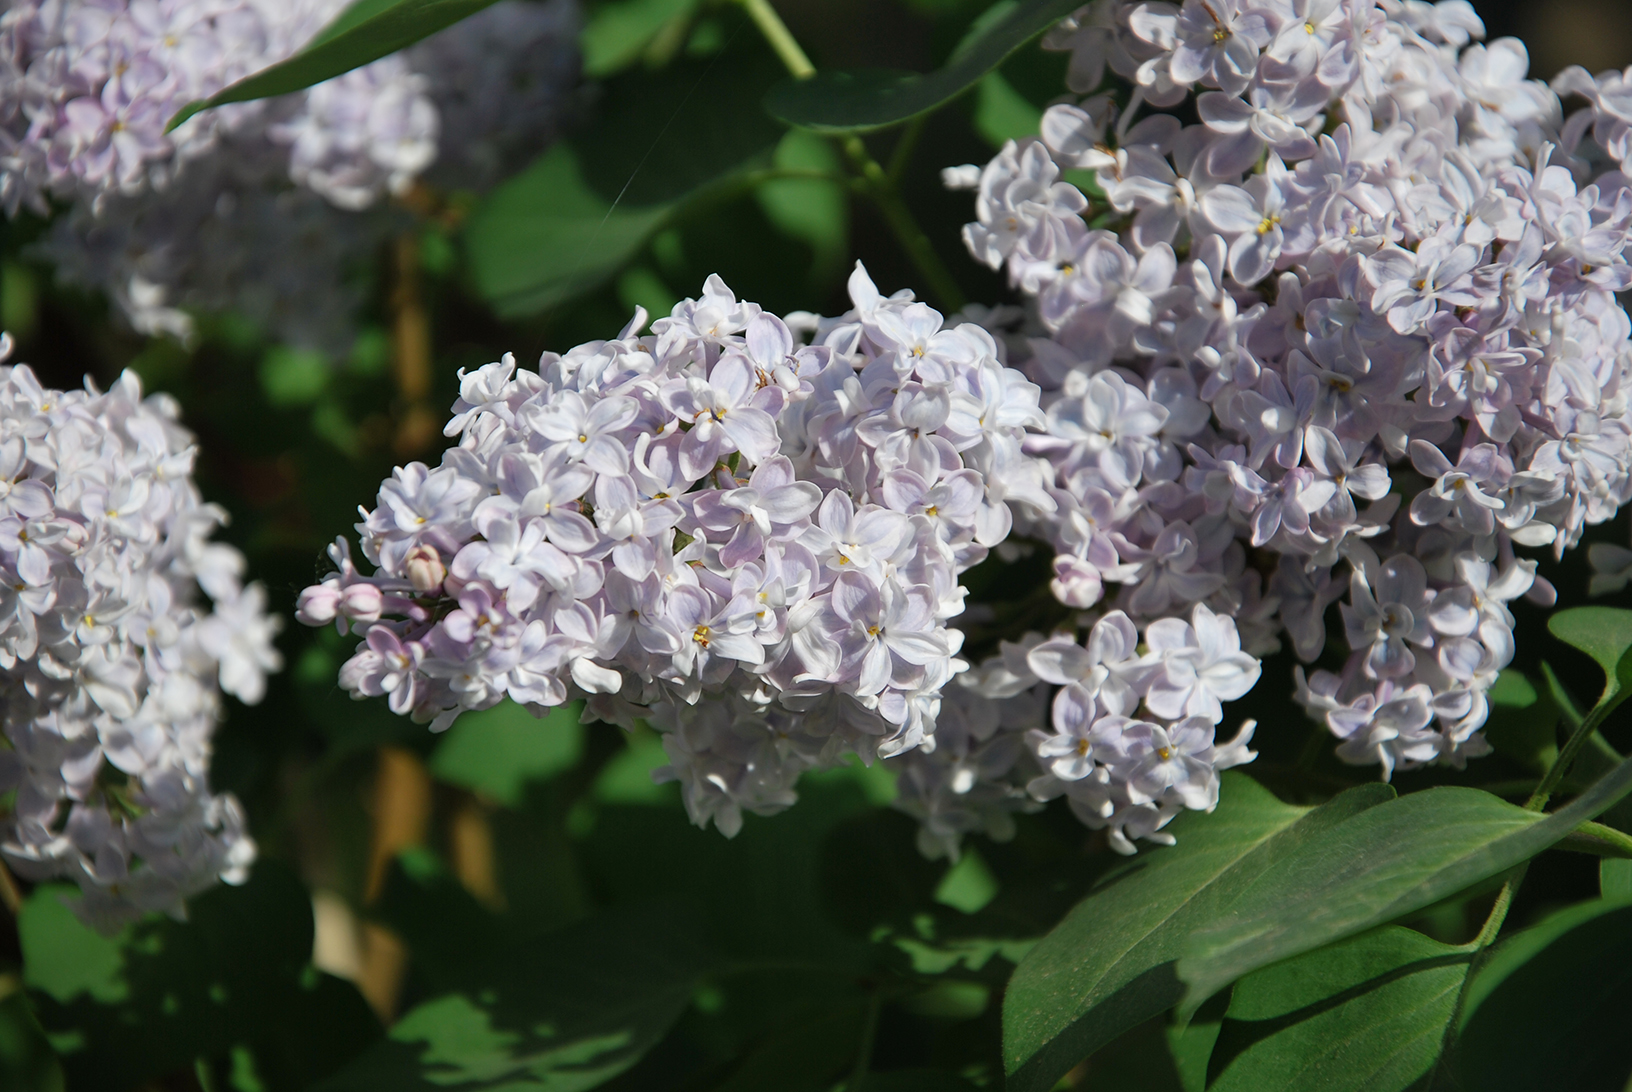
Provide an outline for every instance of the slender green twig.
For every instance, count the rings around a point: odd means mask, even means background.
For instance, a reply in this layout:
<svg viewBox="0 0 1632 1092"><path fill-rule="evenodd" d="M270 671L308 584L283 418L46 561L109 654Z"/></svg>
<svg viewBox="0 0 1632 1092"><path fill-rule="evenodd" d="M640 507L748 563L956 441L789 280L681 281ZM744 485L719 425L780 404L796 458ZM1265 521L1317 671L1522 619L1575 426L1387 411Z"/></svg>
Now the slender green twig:
<svg viewBox="0 0 1632 1092"><path fill-rule="evenodd" d="M895 183L916 134L910 128L901 138L906 146L897 145L898 155L889 173L874 159L859 136L851 135L840 140L841 147L859 176L861 191L870 198L942 307L950 311L960 310L967 302L961 290L899 194ZM816 74L815 67L768 0L738 0L794 79L806 79Z"/></svg>
<svg viewBox="0 0 1632 1092"><path fill-rule="evenodd" d="M805 79L815 74L816 69L771 5L768 0L741 0L743 6L762 34L795 79Z"/></svg>
<svg viewBox="0 0 1632 1092"><path fill-rule="evenodd" d="M1544 809L1552 794L1569 770L1579 752L1595 733L1599 725L1618 703L1606 702L1601 704L1576 726L1534 792L1524 805L1526 810L1539 811Z"/></svg>
<svg viewBox="0 0 1632 1092"><path fill-rule="evenodd" d="M875 988L870 995L855 1063L849 1079L846 1084L845 1092L860 1092L870 1069L871 1062L882 1003L882 990Z"/></svg>
<svg viewBox="0 0 1632 1092"><path fill-rule="evenodd" d="M1478 952L1489 946L1495 939L1510 909L1518 888L1523 879L1528 867L1528 861L1517 867L1509 877L1499 892L1491 911L1480 932L1467 947Z"/></svg>
<svg viewBox="0 0 1632 1092"><path fill-rule="evenodd" d="M886 174L892 185L899 185L927 121L928 114L920 114L905 126L891 151L890 160Z"/></svg>

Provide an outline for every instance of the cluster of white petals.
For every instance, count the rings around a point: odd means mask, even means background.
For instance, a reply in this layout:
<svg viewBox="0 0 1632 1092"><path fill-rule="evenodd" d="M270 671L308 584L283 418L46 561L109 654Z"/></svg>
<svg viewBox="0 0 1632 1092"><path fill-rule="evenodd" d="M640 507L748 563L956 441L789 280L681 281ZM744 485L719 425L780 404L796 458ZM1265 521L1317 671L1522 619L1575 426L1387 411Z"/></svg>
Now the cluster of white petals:
<svg viewBox="0 0 1632 1092"><path fill-rule="evenodd" d="M550 139L576 76L574 0L539 3L505 0L414 47L293 95L206 110L167 134L163 128L180 108L287 57L347 7L343 0L32 0L10 4L0 17L0 204L10 216L23 206L45 214L50 196L73 205L39 251L69 280L107 292L139 333L190 336L190 310L236 307L297 345L344 351L358 294L346 278L347 266L394 226L377 205L387 193L402 193L420 177L455 186L485 188Z"/></svg>
<svg viewBox="0 0 1632 1092"><path fill-rule="evenodd" d="M84 891L74 908L92 923L109 928L153 909L180 914L184 899L218 881L241 882L256 853L236 799L209 790L211 736L222 715L222 691L252 704L263 697L266 673L281 666L272 642L278 620L265 614L264 589L240 583L245 559L231 546L209 541L226 513L201 501L190 477L196 449L171 400L158 394L143 400L137 378L127 371L109 391L49 391L25 365L0 367L0 702L6 747L0 751L0 792L16 793L0 850L10 868L31 880L70 878ZM10 353L10 343L0 335L0 362Z"/></svg>
<svg viewBox="0 0 1632 1092"><path fill-rule="evenodd" d="M1025 447L1052 462L1055 512L1021 528L1055 547L1053 593L1069 607L1102 611L1081 664L1105 681L1173 652L1207 664L1238 648L1264 656L1286 642L1308 664L1324 653L1330 607L1338 601L1348 654L1340 670L1297 671L1297 699L1340 740L1340 757L1391 771L1485 754L1486 691L1515 651L1511 599L1553 600L1553 591L1514 548L1567 548L1632 496L1626 381L1632 325L1614 295L1632 286L1632 184L1621 172L1631 123L1624 74L1567 71L1551 85L1528 79L1525 47L1511 38L1480 45L1484 28L1465 0L1151 0L1095 0L1049 34L1044 47L1070 52L1069 97L1045 111L1039 138L1009 144L986 166L947 169L947 185L977 190L977 220L964 229L969 250L1028 296L1033 336L1010 338L1010 360L1042 388L1048 426ZM1126 718L1201 712L1172 698L1173 679L1090 705L1072 677L1031 655L1026 664L1059 691L1052 735L1032 738L1031 754L1060 784L1029 782L1034 798L1065 791L1085 821L1108 822L1155 791L1143 774L1116 775ZM966 677L982 696L1002 701L1028 680L1013 654ZM985 781L1012 794L1025 775L992 762L961 784L977 794ZM1174 724L1157 753L1205 753L1212 736ZM1624 585L1632 559L1601 551L1600 589ZM1206 783L1174 781L1167 807L1206 803ZM1150 651L1122 669L1094 646L1131 648L1138 632ZM983 828L978 800L946 830ZM1125 827L1144 837L1166 819L1154 813ZM1106 762L1120 797L1093 782Z"/></svg>
<svg viewBox="0 0 1632 1092"><path fill-rule="evenodd" d="M992 336L975 324L945 327L941 315L904 292L884 298L859 266L849 282L854 310L835 320L797 314L785 321L735 297L717 277L645 333L644 311L615 339L543 356L537 372L518 371L511 357L466 375L446 434L460 437L435 469L416 463L397 469L357 528L374 575L359 573L342 538L330 552L339 570L300 595L300 619L357 631L365 638L339 677L354 697L388 695L391 708L443 729L461 713L511 699L540 711L585 697L587 717L628 726L643 717L659 728L693 820L735 834L744 810L769 814L790 804L801 772L859 756L864 762L933 746L942 688L960 669L961 634L947 624L964 609L959 576L1010 533L1013 504L1036 516L1051 509L1046 463L1021 451L1027 429L1043 425L1036 387L1001 363Z"/></svg>

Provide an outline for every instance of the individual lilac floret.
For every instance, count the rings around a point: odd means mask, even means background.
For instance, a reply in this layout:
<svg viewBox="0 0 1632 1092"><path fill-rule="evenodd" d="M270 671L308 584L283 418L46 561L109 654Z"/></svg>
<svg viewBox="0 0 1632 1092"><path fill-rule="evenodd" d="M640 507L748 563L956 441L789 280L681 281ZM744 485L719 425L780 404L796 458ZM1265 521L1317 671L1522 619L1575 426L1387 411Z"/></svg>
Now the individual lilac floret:
<svg viewBox="0 0 1632 1092"><path fill-rule="evenodd" d="M0 791L16 793L0 849L9 867L30 880L66 879L78 884L84 896L71 904L80 917L107 931L154 909L181 916L185 900L218 882L243 883L256 852L237 799L210 790L211 737L223 714L222 692L254 704L265 694L265 675L282 665L272 643L280 621L265 614L265 589L240 582L245 559L231 546L208 541L226 514L202 501L190 477L197 451L173 401L159 394L143 399L138 378L126 371L108 392L44 389L27 366L0 366L0 458L6 484L0 488L0 700L8 748L0 752ZM0 363L11 354L10 339L0 334Z"/></svg>

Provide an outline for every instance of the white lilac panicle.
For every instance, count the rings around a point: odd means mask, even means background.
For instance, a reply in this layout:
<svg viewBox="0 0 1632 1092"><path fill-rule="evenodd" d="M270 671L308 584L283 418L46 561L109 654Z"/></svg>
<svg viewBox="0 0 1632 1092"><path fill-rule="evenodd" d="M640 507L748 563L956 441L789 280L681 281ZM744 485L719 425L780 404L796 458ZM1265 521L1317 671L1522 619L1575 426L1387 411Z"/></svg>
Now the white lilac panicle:
<svg viewBox="0 0 1632 1092"><path fill-rule="evenodd" d="M191 336L190 310L238 307L296 345L342 353L348 346L357 293L342 274L345 263L400 225L377 209L387 194L401 194L427 173L441 186L488 188L552 137L577 77L575 2L504 0L414 47L296 94L205 111L166 135L163 128L178 109L291 54L346 7L344 0L119 0L91 5L49 0L15 0L0 11L0 205L11 216L22 206L45 215L50 197L72 204L39 251L73 281L106 291L139 333ZM289 226L295 245L250 245Z"/></svg>
<svg viewBox="0 0 1632 1092"><path fill-rule="evenodd" d="M218 881L242 882L256 854L237 800L209 789L211 736L223 713L223 691L251 704L262 699L266 674L281 667L272 642L280 620L266 615L264 589L240 583L245 559L231 546L209 541L226 514L201 500L190 475L197 448L165 395L143 398L137 378L127 371L108 392L43 389L28 366L0 366L0 680L6 748L0 751L0 791L16 793L0 850L10 868L30 880L69 879L81 887L76 913L101 928L111 928L151 910L182 914L184 900ZM0 362L10 353L10 340L0 336Z"/></svg>
<svg viewBox="0 0 1632 1092"><path fill-rule="evenodd" d="M800 773L858 756L865 762L935 747L943 690L960 670L961 633L949 625L965 606L959 575L1005 538L1016 516L1033 521L1052 509L1046 463L1022 450L1028 431L1043 426L1037 387L1003 364L992 336L975 324L953 325L905 292L884 298L859 265L849 283L854 310L814 325L814 340L802 345L784 321L737 297L716 277L649 328L643 311L615 338L544 355L534 373L507 358L462 376L447 435L459 439L435 468L417 463L396 469L357 528L372 575L359 570L343 538L329 552L338 570L299 596L302 622L337 625L364 638L339 675L353 697L387 696L392 709L443 730L460 714L511 699L538 710L585 698L587 717L628 726L645 717L659 729L692 818L734 835L745 811L768 815L791 804Z"/></svg>
<svg viewBox="0 0 1632 1092"><path fill-rule="evenodd" d="M1049 34L1043 47L1071 52L1067 97L1045 111L1039 137L1010 144L985 166L949 168L947 185L976 190L976 220L964 230L972 256L1006 275L1033 303L1028 337L1012 337L1009 360L1041 387L1048 424L1024 449L1050 460L1055 511L1019 524L1056 549L1054 591L1061 601L1143 636L1147 653L1120 662L1089 650L1069 669L1033 664L1033 675L1060 687L1052 726L1029 747L1046 772L1034 796L1067 795L1083 818L1147 837L1180 805L1206 804L1214 704L1250 684L1245 660L1287 644L1307 663L1324 652L1329 608L1341 598L1347 663L1299 676L1298 699L1341 740L1340 756L1392 770L1485 754L1486 691L1513 654L1513 598L1554 599L1518 548L1567 549L1632 496L1632 426L1626 406L1630 324L1615 295L1630 288L1632 73L1567 70L1551 86L1529 78L1521 42L1490 41L1469 3L1389 0L1094 0ZM1608 545L1592 550L1597 592L1625 586L1632 552ZM1008 792L1017 775L985 766L978 785ZM1092 195L1065 181L1065 170L1093 171Z"/></svg>

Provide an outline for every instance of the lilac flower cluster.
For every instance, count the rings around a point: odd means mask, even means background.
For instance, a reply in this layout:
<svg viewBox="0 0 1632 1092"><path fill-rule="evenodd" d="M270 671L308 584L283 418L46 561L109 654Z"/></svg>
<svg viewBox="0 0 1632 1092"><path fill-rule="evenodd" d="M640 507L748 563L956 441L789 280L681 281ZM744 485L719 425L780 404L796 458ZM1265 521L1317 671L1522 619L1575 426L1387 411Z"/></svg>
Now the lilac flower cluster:
<svg viewBox="0 0 1632 1092"><path fill-rule="evenodd" d="M1095 0L1049 34L1044 47L1070 51L1069 97L1043 113L1039 138L1008 144L987 166L948 169L947 185L976 190L977 219L964 230L971 254L1008 277L1032 301L1033 337L1011 337L1011 360L1042 388L1048 427L1025 448L1051 461L1054 512L1022 527L1055 547L1053 592L1066 606L1103 610L1082 663L1116 679L1095 644L1128 648L1139 631L1153 656L1183 655L1204 664L1237 646L1263 656L1285 639L1306 663L1324 652L1328 608L1339 599L1348 655L1341 671L1298 672L1297 697L1339 739L1342 758L1391 770L1485 754L1486 692L1513 654L1511 599L1554 595L1515 547L1567 548L1632 496L1626 382L1630 325L1614 294L1632 286L1632 187L1616 167L1626 154L1625 75L1566 72L1552 86L1526 78L1527 53L1515 39L1478 44L1484 29L1468 3L1388 0ZM1126 696L1091 707L1033 653L1027 662L1036 678L1062 685L1052 735L1030 736L1032 755L1097 822L1152 794L1155 783L1110 774L1123 793L1106 804L1097 785L1101 722L1114 756L1135 713ZM988 699L1030 680L1014 663L969 676ZM1134 692L1152 714L1178 714L1166 678ZM996 764L970 782L1013 787L1017 776ZM1080 764L1060 766L1067 735L1080 741ZM1175 755L1211 739L1166 734ZM1562 96L1584 96L1590 106L1566 118ZM1200 782L1184 785L1185 804L1207 800ZM1125 828L1144 837L1163 820L1153 816Z"/></svg>
<svg viewBox="0 0 1632 1092"><path fill-rule="evenodd" d="M1183 808L1211 811L1219 800L1219 771L1254 760L1249 746L1256 724L1249 719L1231 741L1217 744L1214 731L1224 718L1222 703L1242 697L1259 680L1259 660L1243 651L1233 621L1197 602L1189 620L1168 616L1149 623L1142 649L1139 632L1125 611L1111 611L1094 622L1084 644L1064 632L1045 638L1033 632L965 675L947 693L947 704L957 715L943 715L935 749L905 758L898 806L921 820L920 847L927 856L958 857L962 835L976 831L1002 841L1013 833L1011 814L1062 796L1087 827L1107 830L1109 844L1119 852L1133 854L1135 838L1173 844L1174 836L1160 832Z"/></svg>
<svg viewBox="0 0 1632 1092"><path fill-rule="evenodd" d="M6 747L0 751L0 792L16 793L0 851L12 869L29 879L71 878L84 892L74 909L91 923L110 928L154 909L181 914L184 899L218 881L241 882L256 854L236 799L209 790L210 738L222 714L222 690L252 704L264 695L266 673L281 666L272 642L279 620L266 616L264 589L240 583L245 560L236 549L209 539L226 514L201 500L190 476L196 451L172 401L160 395L142 399L139 382L129 371L107 392L44 389L27 366L0 367L0 704ZM0 334L0 362L10 354L10 341Z"/></svg>
<svg viewBox="0 0 1632 1092"><path fill-rule="evenodd" d="M572 0L538 3L505 0L413 48L289 97L206 110L166 136L162 129L177 109L290 54L347 6L340 0L131 0L91 5L30 1L0 14L0 201L11 216L23 205L44 214L48 194L73 203L38 252L74 282L107 292L139 333L191 336L191 309L238 307L301 346L345 352L358 295L344 275L347 262L398 226L388 213L362 213L425 175L449 186L487 187L552 137L577 70L574 48L577 14ZM298 245L251 246L253 239L286 231Z"/></svg>
<svg viewBox="0 0 1632 1092"><path fill-rule="evenodd" d="M693 820L735 834L744 809L767 814L790 804L801 772L855 755L866 761L932 746L943 687L960 669L961 634L947 625L964 607L958 576L1009 534L1015 505L1035 515L1052 509L1043 461L1022 452L1025 430L1043 425L1036 387L1002 364L993 338L976 324L952 326L905 291L885 299L859 266L849 283L854 310L835 320L790 315L791 324L736 298L717 277L646 332L643 310L616 339L543 356L535 374L507 359L465 375L446 434L460 438L435 469L416 463L397 469L357 528L374 575L360 573L343 538L330 551L338 570L300 595L300 620L358 631L364 639L339 676L353 697L388 695L391 708L443 730L464 710L487 708L507 698L540 710L583 696L588 717L628 726L643 717L659 728Z"/></svg>

